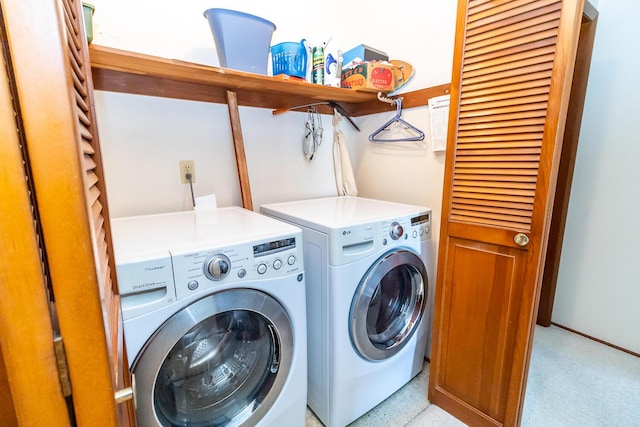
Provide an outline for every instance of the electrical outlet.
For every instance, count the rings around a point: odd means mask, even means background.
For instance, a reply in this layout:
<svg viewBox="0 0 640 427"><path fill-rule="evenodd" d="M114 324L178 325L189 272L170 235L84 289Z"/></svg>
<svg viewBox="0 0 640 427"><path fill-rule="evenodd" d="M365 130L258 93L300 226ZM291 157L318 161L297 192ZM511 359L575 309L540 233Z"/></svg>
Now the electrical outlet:
<svg viewBox="0 0 640 427"><path fill-rule="evenodd" d="M190 183L188 182L195 183L196 181L194 160L180 160L179 163L181 183L188 184ZM187 179L187 174L191 174L191 180Z"/></svg>

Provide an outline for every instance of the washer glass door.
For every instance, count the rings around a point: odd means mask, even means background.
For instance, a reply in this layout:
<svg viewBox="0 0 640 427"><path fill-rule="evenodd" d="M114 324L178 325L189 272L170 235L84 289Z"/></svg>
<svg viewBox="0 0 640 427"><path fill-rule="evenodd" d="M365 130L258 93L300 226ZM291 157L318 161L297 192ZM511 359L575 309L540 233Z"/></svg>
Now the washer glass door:
<svg viewBox="0 0 640 427"><path fill-rule="evenodd" d="M147 420L154 420L164 426L221 426L252 425L264 415L275 400L283 385L290 367L292 354L292 338L290 322L282 306L266 294L251 290L230 290L211 295L190 305L169 319L150 340L134 367L138 400L137 418L143 425L154 424Z"/></svg>
<svg viewBox="0 0 640 427"><path fill-rule="evenodd" d="M370 267L358 286L351 305L350 324L352 342L361 356L370 360L381 360L391 357L404 347L418 328L425 308L427 283L427 273L423 262L418 256L407 250L401 249L389 252L382 256Z"/></svg>

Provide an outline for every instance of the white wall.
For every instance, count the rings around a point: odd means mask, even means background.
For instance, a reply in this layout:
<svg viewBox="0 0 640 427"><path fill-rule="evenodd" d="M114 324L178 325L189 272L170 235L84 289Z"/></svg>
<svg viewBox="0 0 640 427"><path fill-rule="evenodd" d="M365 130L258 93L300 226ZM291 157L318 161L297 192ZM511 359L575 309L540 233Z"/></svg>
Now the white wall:
<svg viewBox="0 0 640 427"><path fill-rule="evenodd" d="M345 50L362 43L384 50L391 58L409 61L415 68L415 75L401 93L450 82L456 2L414 1L385 17L378 7L364 7L341 13L344 3L336 0L325 1L320 10L312 10L298 1L266 2L255 0L239 3L229 0L212 2L199 0L186 2L139 0L94 0L94 43L154 55L219 66L211 31L201 12L212 6L244 11L270 20L277 25L272 42L308 40L314 45L329 41L327 52ZM221 105L102 92L96 92L96 106L105 161L110 206L113 217L190 209L189 187L179 182L178 159L194 159L196 163L195 196L215 193L220 206L241 205L226 105ZM240 112L255 210L262 203L332 195L336 194L332 153L332 130L330 116L323 116L324 139L317 156L310 163L304 159L301 147L306 113L291 112L273 117L270 110L240 107ZM444 162L444 153L432 153L429 140L429 118L426 106L405 110L402 117L427 133L427 139L419 144L371 145L367 136L395 114L395 107L389 106L389 112L355 119L363 132L355 132L344 120L341 127L348 142L360 195L428 206L434 211L434 237L438 237Z"/></svg>
<svg viewBox="0 0 640 427"><path fill-rule="evenodd" d="M637 103L640 98L640 82L637 76L640 65L640 57L632 47L640 38L640 28L637 24L637 18L640 14L640 3L634 0L599 0L598 5L599 14L573 182L552 321L636 352L640 354L640 281L639 256L640 228L636 220L640 207L640 170L637 166L640 155L640 123Z"/></svg>
<svg viewBox="0 0 640 427"><path fill-rule="evenodd" d="M632 221L632 213L638 210L640 173L633 163L638 157L638 120L633 115L638 94L638 56L623 43L640 39L640 30L634 21L640 9L634 0L602 0L596 3L600 12L561 265L553 321L640 353L640 310L635 309L640 299L640 274L634 264L640 230ZM96 10L94 43L160 56L218 65L213 39L202 12L209 7L224 7L253 13L277 24L272 43L306 38L316 44L331 39L328 52L364 43L387 52L392 57L413 63L417 73L402 92L450 82L456 1L411 0L390 13L366 2L353 3L348 13L343 13L344 2L328 0L317 6L290 0L274 2L217 0L214 4L209 1L93 0ZM220 206L241 204L226 106L184 101L99 92L96 100L101 140L104 152L111 212L117 216L190 209L188 187L179 183L178 162L181 158L196 160L196 195L216 193ZM330 117L324 116L325 139L316 158L310 163L303 158L301 145L305 113L288 113L273 117L270 110L240 107L254 206L263 203L335 194L331 149L332 145ZM363 132L357 133L344 123L342 127L351 151L360 195L431 206L436 220L434 237L438 237L442 191L444 154L431 152L429 137L424 144L373 145L366 138L393 114L389 113L356 118ZM427 107L406 109L403 117L429 135Z"/></svg>

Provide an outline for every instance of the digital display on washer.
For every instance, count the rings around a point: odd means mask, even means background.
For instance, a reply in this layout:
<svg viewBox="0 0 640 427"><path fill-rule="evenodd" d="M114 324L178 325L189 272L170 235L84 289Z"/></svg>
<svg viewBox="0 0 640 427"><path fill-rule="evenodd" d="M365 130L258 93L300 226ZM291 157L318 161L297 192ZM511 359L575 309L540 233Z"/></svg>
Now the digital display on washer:
<svg viewBox="0 0 640 427"><path fill-rule="evenodd" d="M430 216L428 213L426 214L421 215L411 218L411 224L412 226L415 225L430 221L429 220L429 216Z"/></svg>
<svg viewBox="0 0 640 427"><path fill-rule="evenodd" d="M294 248L296 244L295 238L291 237L293 238L282 239L261 244L253 246L253 252L255 257L269 254L275 252L282 251L287 249Z"/></svg>

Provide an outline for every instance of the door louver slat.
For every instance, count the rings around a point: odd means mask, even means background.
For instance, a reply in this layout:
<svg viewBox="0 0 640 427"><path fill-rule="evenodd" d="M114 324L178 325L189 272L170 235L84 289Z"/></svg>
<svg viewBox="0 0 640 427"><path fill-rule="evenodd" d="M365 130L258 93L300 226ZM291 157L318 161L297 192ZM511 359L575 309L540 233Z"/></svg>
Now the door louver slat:
<svg viewBox="0 0 640 427"><path fill-rule="evenodd" d="M480 41L513 33L542 24L548 23L554 19L558 19L560 15L560 9L559 5L555 4L545 8L541 8L531 12L525 16L533 18L527 20L526 24L522 24L523 16L517 16L510 19L509 22L504 22L499 26L492 28L489 26L484 27L482 32L469 31L467 39L469 43L476 43Z"/></svg>
<svg viewBox="0 0 640 427"><path fill-rule="evenodd" d="M488 212L500 214L509 214L513 215L514 214L518 215L518 214L522 217L527 217L532 216L530 212L526 210L522 210L502 208L493 206L492 207L486 206L480 206L469 204L458 204L459 209L467 211Z"/></svg>
<svg viewBox="0 0 640 427"><path fill-rule="evenodd" d="M78 108L76 108L76 112L81 123L85 126L90 126L91 124L91 122L89 118L86 114L86 112Z"/></svg>
<svg viewBox="0 0 640 427"><path fill-rule="evenodd" d="M486 218L492 221L500 220L512 222L521 224L531 219L527 216L523 216L519 218L512 213L514 212L508 212L508 214L504 215L497 213L492 213L486 211L480 212L473 210L466 210L464 216L471 217L476 217L481 216Z"/></svg>
<svg viewBox="0 0 640 427"><path fill-rule="evenodd" d="M490 50L484 49L473 52L469 52L469 56L465 58L465 63L474 64L486 62L490 66L492 61L500 61L498 60L508 61L512 55L522 55L527 54L530 56L536 56L543 51L545 47L555 46L556 39L549 30L546 34L548 37L533 36L527 40L521 40L520 43L510 43L512 44L503 43ZM526 52L535 48L541 51Z"/></svg>
<svg viewBox="0 0 640 427"><path fill-rule="evenodd" d="M467 99L465 104L460 106L460 111L465 113L482 111L483 110L504 107L508 107L512 110L521 111L529 111L533 109L533 105L545 102L545 107L548 97L544 92L538 95L519 98L510 98L504 97L504 99L488 102L485 100L477 100ZM482 102L482 106L474 105L481 102Z"/></svg>
<svg viewBox="0 0 640 427"><path fill-rule="evenodd" d="M518 15L513 15L505 19L501 23L485 24L480 30L476 29L470 29L467 33L468 37L473 37L485 31L489 32L497 28L510 25L527 20L536 20L537 17L557 11L560 7L557 3L548 4L549 3L543 4L537 8Z"/></svg>
<svg viewBox="0 0 640 427"><path fill-rule="evenodd" d="M491 187L496 188L501 190L508 189L535 190L535 183L504 182L477 181L473 181L464 179L456 180L456 184L459 185L461 190L470 188L475 187L481 190L483 189L487 189Z"/></svg>
<svg viewBox="0 0 640 427"><path fill-rule="evenodd" d="M457 182L474 181L490 181L496 185L508 185L513 182L514 183L531 183L535 184L537 179L536 176L526 175L510 175L506 174L502 175L494 174L493 175L489 174L484 175L464 174L458 174ZM483 185L488 185L490 184L483 183Z"/></svg>
<svg viewBox="0 0 640 427"><path fill-rule="evenodd" d="M540 132L544 129L544 125L515 127L513 125L509 127L499 128L498 127L494 128L483 129L481 128L468 130L459 132L460 137L471 136L496 135L501 135L516 134L524 131L529 133Z"/></svg>
<svg viewBox="0 0 640 427"><path fill-rule="evenodd" d="M536 126L544 126L544 117L532 118L529 114L525 114L523 119L517 120L507 120L501 121L497 119L493 121L482 121L478 123L471 120L469 124L463 123L459 123L458 129L465 131L470 130L478 130L489 129L498 130L504 128L509 128L514 127L515 122L519 125L527 127Z"/></svg>
<svg viewBox="0 0 640 427"><path fill-rule="evenodd" d="M537 169L519 169L521 170L513 169L486 169L470 168L457 172L456 179L461 176L459 175L464 173L464 176L473 175L481 175L483 174L488 176L495 175L509 175L518 174L532 176L534 177L537 176Z"/></svg>
<svg viewBox="0 0 640 427"><path fill-rule="evenodd" d="M544 20L540 24L533 26L522 27L518 25L507 27L501 27L495 31L487 33L482 33L482 38L478 37L476 42L467 44L468 51L473 52L484 48L487 51L492 51L501 46L515 46L531 40L531 37L539 37L540 33L545 34L545 38L555 36L554 27L553 16L544 16L539 19ZM556 20L559 16L559 12L555 16ZM494 37L488 37L493 33ZM551 22L546 21L551 19Z"/></svg>
<svg viewBox="0 0 640 427"><path fill-rule="evenodd" d="M525 70L518 70L516 74L512 77L505 72L498 73L491 75L486 75L473 79L466 79L466 85L464 91L468 90L475 91L483 89L499 87L498 82L507 87L520 83L529 81L551 79L551 65L549 62L547 69L544 69L545 63L534 66L529 67Z"/></svg>
<svg viewBox="0 0 640 427"><path fill-rule="evenodd" d="M70 21L72 27L76 30L76 33L78 31L78 27L76 23L77 22L76 18L76 14L75 10L68 1L63 1L62 3L65 14L68 19L67 24L68 26Z"/></svg>
<svg viewBox="0 0 640 427"><path fill-rule="evenodd" d="M450 220L526 231L530 229L533 205L551 77L561 3L556 1L509 1L469 1L467 37L463 54L459 123L456 141Z"/></svg>
<svg viewBox="0 0 640 427"><path fill-rule="evenodd" d="M483 200L470 199L466 199L453 198L453 203L458 206L462 206L473 205L479 207L479 209L485 209L490 211L497 208L502 208L507 209L514 212L519 211L523 211L530 212L532 205L530 204L511 201L506 202L502 201L492 201L491 206L487 206ZM525 215L521 212L519 212L518 216L528 216L530 215Z"/></svg>
<svg viewBox="0 0 640 427"><path fill-rule="evenodd" d="M492 7L485 10L474 9L474 2L469 2L468 27L468 31L478 28L483 28L492 24L500 26L509 25L509 19L516 17L521 20L530 19L530 13L535 11L543 7L551 5L558 2L555 0L517 0L505 3L499 2L493 2Z"/></svg>
<svg viewBox="0 0 640 427"><path fill-rule="evenodd" d="M540 155L541 149L536 147L530 148L529 147L523 148L513 148L511 147L504 149L497 148L493 149L475 149L469 149L465 147L460 151L459 155L501 155L503 154L508 155L531 154L535 154Z"/></svg>
<svg viewBox="0 0 640 427"><path fill-rule="evenodd" d="M94 173L92 172L88 172L86 175L87 179L87 183L89 187L93 187L98 181L98 176Z"/></svg>
<svg viewBox="0 0 640 427"><path fill-rule="evenodd" d="M511 75L518 75L523 73L517 69L529 66L539 66L542 64L552 63L553 58L554 46L544 46L532 51L527 51L508 57L494 59L493 64L487 64L482 62L476 63L470 61L465 67L464 74L465 82L472 77L480 75L494 75L500 71L514 73ZM504 64L509 64L508 68Z"/></svg>
<svg viewBox="0 0 640 427"><path fill-rule="evenodd" d="M498 115L500 119L504 118L508 118L515 114L524 115L527 117L539 116L539 114L543 114L546 109L546 102L541 102L537 103L533 102L522 105L517 105L507 108L508 107L487 108L480 110L476 110L468 109L464 112L460 111L459 116L460 123L472 123L492 120Z"/></svg>
<svg viewBox="0 0 640 427"><path fill-rule="evenodd" d="M522 163L519 162L535 162L539 161L539 156L533 155L469 155L465 153L466 155L458 157L457 161L464 162L490 162L503 164L507 167L512 164L516 167L521 167Z"/></svg>
<svg viewBox="0 0 640 427"><path fill-rule="evenodd" d="M513 0L470 0L469 3L469 9L471 14L475 16L488 9L494 8L512 1Z"/></svg>
<svg viewBox="0 0 640 427"><path fill-rule="evenodd" d="M527 146L539 146L535 138L538 135L534 134L512 134L508 135L495 135L480 137L469 137L459 138L458 143L463 145L467 143L483 143L500 142L506 144L502 146L509 147L508 143L526 142ZM515 145L518 146L523 146L521 145Z"/></svg>
<svg viewBox="0 0 640 427"><path fill-rule="evenodd" d="M505 84L501 86L496 82L491 82L492 84L481 90L474 90L471 88L462 88L466 91L461 97L462 100L473 99L477 99L477 102L484 102L503 99L510 97L528 96L543 93L545 93L550 83L550 77L542 80L529 80L510 85Z"/></svg>
<svg viewBox="0 0 640 427"><path fill-rule="evenodd" d="M91 132L87 127L83 126L80 125L79 128L82 139L89 142L92 140L92 136ZM78 119L80 123L80 119L78 117Z"/></svg>
<svg viewBox="0 0 640 427"><path fill-rule="evenodd" d="M84 140L82 142L82 151L84 154L88 154L90 155L95 154L95 151L88 141Z"/></svg>

